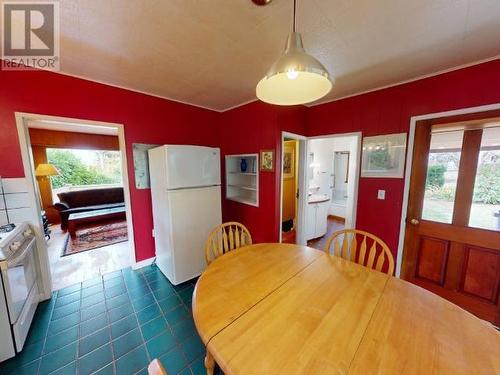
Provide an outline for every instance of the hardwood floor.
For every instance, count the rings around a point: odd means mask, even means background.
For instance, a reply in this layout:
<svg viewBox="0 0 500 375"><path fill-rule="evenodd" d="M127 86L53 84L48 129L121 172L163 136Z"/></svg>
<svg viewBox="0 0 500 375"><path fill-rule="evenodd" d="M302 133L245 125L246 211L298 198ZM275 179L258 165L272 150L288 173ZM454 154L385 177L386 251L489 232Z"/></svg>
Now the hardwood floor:
<svg viewBox="0 0 500 375"><path fill-rule="evenodd" d="M329 216L327 226L327 233L322 237L308 241L307 246L318 249L322 251L327 240L334 232L345 228L345 222L339 218ZM287 243L296 244L296 233L295 229L288 232L282 232L282 243Z"/></svg>
<svg viewBox="0 0 500 375"><path fill-rule="evenodd" d="M52 279L52 290L58 290L68 286L100 276L107 273L125 268L131 265L128 241L115 244L63 257L61 257L62 252L68 233L61 230L60 225L51 225L51 238L48 242L48 250Z"/></svg>
<svg viewBox="0 0 500 375"><path fill-rule="evenodd" d="M328 218L327 233L322 237L308 241L307 245L310 247L321 250L323 249L328 239L334 232L345 228L345 222L337 218L330 216Z"/></svg>

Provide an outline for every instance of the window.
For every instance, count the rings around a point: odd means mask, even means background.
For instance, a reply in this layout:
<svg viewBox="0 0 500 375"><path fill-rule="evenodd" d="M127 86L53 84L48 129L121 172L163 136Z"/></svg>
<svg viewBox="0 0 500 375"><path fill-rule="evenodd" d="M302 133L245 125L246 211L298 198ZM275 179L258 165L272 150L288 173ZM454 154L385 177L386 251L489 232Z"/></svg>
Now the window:
<svg viewBox="0 0 500 375"><path fill-rule="evenodd" d="M500 230L500 127L492 127L483 130L474 186L474 191L469 220L469 226L479 228L494 230Z"/></svg>
<svg viewBox="0 0 500 375"><path fill-rule="evenodd" d="M102 185L110 185L121 186L122 183L120 151L87 150L71 149L47 149L47 154L48 162L56 167L61 175L50 178L53 188L59 192L62 191L82 189Z"/></svg>
<svg viewBox="0 0 500 375"><path fill-rule="evenodd" d="M433 132L431 135L431 142L429 155L423 207L422 215L422 219L452 224L454 205L457 184L464 130L455 131Z"/></svg>

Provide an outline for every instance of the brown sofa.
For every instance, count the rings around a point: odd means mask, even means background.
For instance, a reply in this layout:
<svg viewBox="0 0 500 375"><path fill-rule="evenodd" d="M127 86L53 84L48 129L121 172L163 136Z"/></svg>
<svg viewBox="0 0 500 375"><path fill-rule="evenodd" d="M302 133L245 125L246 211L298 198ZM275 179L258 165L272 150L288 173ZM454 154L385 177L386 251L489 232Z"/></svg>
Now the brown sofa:
<svg viewBox="0 0 500 375"><path fill-rule="evenodd" d="M58 195L60 201L54 205L59 212L61 220L61 228L66 231L68 224L68 218L70 214L119 207L124 207L124 197L123 188L110 188L92 189L75 191L60 193Z"/></svg>

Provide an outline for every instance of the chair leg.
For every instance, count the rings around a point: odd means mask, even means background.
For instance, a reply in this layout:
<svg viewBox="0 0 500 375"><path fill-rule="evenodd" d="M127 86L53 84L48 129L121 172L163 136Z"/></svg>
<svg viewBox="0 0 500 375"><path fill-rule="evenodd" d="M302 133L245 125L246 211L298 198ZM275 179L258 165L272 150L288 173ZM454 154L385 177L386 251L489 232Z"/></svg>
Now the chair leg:
<svg viewBox="0 0 500 375"><path fill-rule="evenodd" d="M213 357L207 348L206 355L204 363L206 368L207 374L208 375L213 375L214 373L215 362Z"/></svg>

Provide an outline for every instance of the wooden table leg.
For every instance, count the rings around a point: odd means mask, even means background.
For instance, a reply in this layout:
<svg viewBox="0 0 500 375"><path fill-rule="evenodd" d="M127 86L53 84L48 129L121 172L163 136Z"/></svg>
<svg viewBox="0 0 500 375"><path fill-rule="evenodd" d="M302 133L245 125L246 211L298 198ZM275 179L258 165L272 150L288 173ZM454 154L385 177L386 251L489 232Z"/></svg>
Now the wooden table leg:
<svg viewBox="0 0 500 375"><path fill-rule="evenodd" d="M75 239L76 237L76 224L72 221L71 220L68 224L68 231L72 239Z"/></svg>
<svg viewBox="0 0 500 375"><path fill-rule="evenodd" d="M208 375L213 375L214 373L215 362L213 357L207 348L206 353L206 355L204 363L206 368L207 374Z"/></svg>

